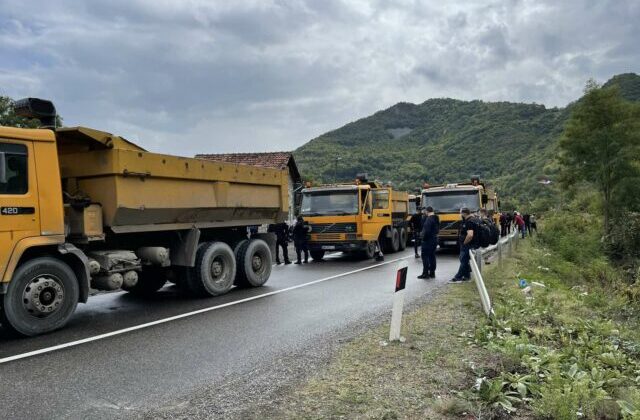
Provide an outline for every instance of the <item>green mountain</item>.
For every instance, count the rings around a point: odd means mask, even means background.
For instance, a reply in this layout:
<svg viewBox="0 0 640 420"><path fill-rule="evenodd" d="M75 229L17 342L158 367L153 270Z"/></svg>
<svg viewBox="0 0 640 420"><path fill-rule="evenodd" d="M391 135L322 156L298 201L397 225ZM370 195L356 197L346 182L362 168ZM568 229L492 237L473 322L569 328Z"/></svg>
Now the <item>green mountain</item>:
<svg viewBox="0 0 640 420"><path fill-rule="evenodd" d="M473 173L479 175L497 189L503 200L525 204L534 198L545 194L550 188L540 183L542 179L553 179L557 169L554 160L556 142L568 117L571 105L565 108L547 108L543 105L503 102L464 101L447 99L429 99L421 104L401 103L317 137L295 151L295 157L304 177L320 182L327 182L352 180L358 172L366 172L373 178L385 182L390 181L399 189L416 190L425 182L438 183L468 180ZM640 100L640 76L633 74L622 74L610 79L604 86L618 85L625 99Z"/></svg>

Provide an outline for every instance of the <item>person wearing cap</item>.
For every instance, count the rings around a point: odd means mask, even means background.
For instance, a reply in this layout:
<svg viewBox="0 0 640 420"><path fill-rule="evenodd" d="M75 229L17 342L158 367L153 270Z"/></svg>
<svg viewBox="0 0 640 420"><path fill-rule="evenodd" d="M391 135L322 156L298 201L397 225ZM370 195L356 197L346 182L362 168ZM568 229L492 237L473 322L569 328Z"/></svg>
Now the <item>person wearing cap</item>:
<svg viewBox="0 0 640 420"><path fill-rule="evenodd" d="M460 263L459 269L457 273L449 282L454 284L464 282L470 280L471 273L470 258L470 252L475 244L474 232L476 231L476 222L469 208L464 207L460 211L462 222L459 229L459 239L460 253L459 257Z"/></svg>
<svg viewBox="0 0 640 420"><path fill-rule="evenodd" d="M418 278L422 279L435 278L436 262L436 252L438 240L439 226L440 224L438 216L434 214L434 210L430 205L424 209L425 216L421 233L421 252L423 267L422 274Z"/></svg>

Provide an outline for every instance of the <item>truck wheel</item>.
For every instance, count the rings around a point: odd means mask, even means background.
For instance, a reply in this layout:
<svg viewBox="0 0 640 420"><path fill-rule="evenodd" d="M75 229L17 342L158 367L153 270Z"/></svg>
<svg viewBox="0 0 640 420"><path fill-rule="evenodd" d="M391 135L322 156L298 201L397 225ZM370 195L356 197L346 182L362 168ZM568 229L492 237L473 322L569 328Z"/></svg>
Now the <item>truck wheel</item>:
<svg viewBox="0 0 640 420"><path fill-rule="evenodd" d="M187 271L188 273L187 279L190 291L199 296L218 296L226 293L232 288L236 274L236 265L233 251L227 244L220 242L208 242L200 245L196 253L196 259L195 266Z"/></svg>
<svg viewBox="0 0 640 420"><path fill-rule="evenodd" d="M247 239L242 239L241 241L237 243L234 247L234 254L236 257L236 261L238 261L237 255L238 256L239 249L244 245L250 241Z"/></svg>
<svg viewBox="0 0 640 420"><path fill-rule="evenodd" d="M366 246L364 250L360 251L360 255L362 259L366 259L369 260L374 258L375 254L375 245L376 247L375 241L369 241Z"/></svg>
<svg viewBox="0 0 640 420"><path fill-rule="evenodd" d="M167 268L150 266L152 267L145 267L142 271L137 274L139 275L137 284L130 288L123 287L123 289L132 294L132 295L144 297L150 296L154 294L166 284L168 276Z"/></svg>
<svg viewBox="0 0 640 420"><path fill-rule="evenodd" d="M387 252L389 253L393 253L398 252L400 246L399 241L400 243L400 235L397 229L395 228L391 228L391 237L387 239L387 248L388 248Z"/></svg>
<svg viewBox="0 0 640 420"><path fill-rule="evenodd" d="M9 286L7 292L3 297L2 311L0 313L0 322L4 327L24 336L34 336L52 331L63 327L68 321L77 307L79 296L79 286L77 278L71 268L63 262L48 256L31 260L17 269Z"/></svg>
<svg viewBox="0 0 640 420"><path fill-rule="evenodd" d="M253 239L243 243L236 251L236 258L237 270L235 280L235 284L241 287L259 287L265 284L271 274L272 262L272 257L271 252L267 243L260 239Z"/></svg>
<svg viewBox="0 0 640 420"><path fill-rule="evenodd" d="M311 250L309 252L314 261L321 261L323 258L325 254L325 251L323 250Z"/></svg>
<svg viewBox="0 0 640 420"><path fill-rule="evenodd" d="M399 233L399 250L402 251L406 249L408 239L408 235L406 227L401 227Z"/></svg>

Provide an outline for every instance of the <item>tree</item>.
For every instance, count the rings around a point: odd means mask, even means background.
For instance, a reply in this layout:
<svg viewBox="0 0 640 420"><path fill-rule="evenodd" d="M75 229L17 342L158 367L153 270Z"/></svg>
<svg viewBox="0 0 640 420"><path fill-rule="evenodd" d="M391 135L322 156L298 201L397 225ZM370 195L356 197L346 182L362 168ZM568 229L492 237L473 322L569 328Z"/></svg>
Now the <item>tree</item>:
<svg viewBox="0 0 640 420"><path fill-rule="evenodd" d="M15 115L13 105L13 101L11 98L4 96L0 96L0 125L3 126L19 127L24 128L37 128L40 123L36 120L32 120L22 117Z"/></svg>
<svg viewBox="0 0 640 420"><path fill-rule="evenodd" d="M566 186L581 181L585 181L595 186L599 192L602 200L603 216L605 234L611 234L611 220L613 216L626 209L629 197L625 197L631 185L637 195L640 191L640 184L629 180L639 177L640 145L640 109L638 105L623 99L617 86L602 88L591 79L586 85L584 97L574 106L559 143L560 159L562 166L561 179Z"/></svg>

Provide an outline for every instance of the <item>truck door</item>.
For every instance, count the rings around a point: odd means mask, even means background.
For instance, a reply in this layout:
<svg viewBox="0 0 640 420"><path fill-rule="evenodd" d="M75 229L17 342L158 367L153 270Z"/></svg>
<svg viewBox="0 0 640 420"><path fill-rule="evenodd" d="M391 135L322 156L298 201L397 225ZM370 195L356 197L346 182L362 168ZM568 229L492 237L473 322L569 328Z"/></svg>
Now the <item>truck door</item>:
<svg viewBox="0 0 640 420"><path fill-rule="evenodd" d="M371 217L366 219L363 224L365 234L368 238L368 240L377 240L383 227L391 224L390 192L389 189L372 189L369 194L371 198Z"/></svg>
<svg viewBox="0 0 640 420"><path fill-rule="evenodd" d="M0 277L4 272L10 256L16 243L22 239L27 237L40 235L39 213L37 209L38 198L35 165L33 157L33 143L0 139Z"/></svg>

